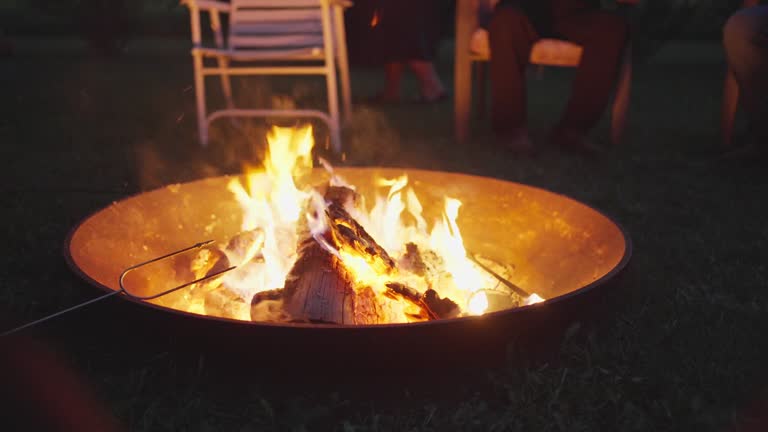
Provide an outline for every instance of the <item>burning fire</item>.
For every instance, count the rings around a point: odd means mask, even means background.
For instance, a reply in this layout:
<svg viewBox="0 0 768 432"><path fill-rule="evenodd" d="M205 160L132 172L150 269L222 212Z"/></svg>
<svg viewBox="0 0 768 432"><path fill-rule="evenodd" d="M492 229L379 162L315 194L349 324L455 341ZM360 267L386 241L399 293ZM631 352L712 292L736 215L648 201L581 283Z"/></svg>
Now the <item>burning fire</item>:
<svg viewBox="0 0 768 432"><path fill-rule="evenodd" d="M456 313L449 316L482 315L490 308L487 293L499 286L499 280L479 266L468 257L457 221L462 202L446 196L442 216L430 225L422 214L423 208L406 175L392 179L377 179L377 187L388 192L376 196L372 208L368 208L362 196L324 161L320 161L330 174L328 187L346 191L350 196L336 203L343 217L329 217L333 203L319 188L299 188L295 181L313 168L312 155L313 142L311 126L297 128L274 127L268 135L268 151L262 168L247 168L244 182L234 178L227 186L242 208L242 232L221 250L229 264L238 267L207 287L193 287L208 296L215 290L221 290L238 307L230 307L227 314L233 318L247 320L265 319L274 320L284 319L285 310L281 310L276 295L296 277L291 271L301 258L300 244L309 245L338 260L351 280L355 295L375 310L387 322L410 322L424 319L418 307L425 298L455 306ZM209 313L207 302L193 301L188 297L173 306L195 313ZM210 257L206 256L193 266L198 275L211 268ZM537 294L519 300L520 306L543 301ZM257 314L251 306L254 298L266 298ZM355 233L351 242L333 236L350 236Z"/></svg>

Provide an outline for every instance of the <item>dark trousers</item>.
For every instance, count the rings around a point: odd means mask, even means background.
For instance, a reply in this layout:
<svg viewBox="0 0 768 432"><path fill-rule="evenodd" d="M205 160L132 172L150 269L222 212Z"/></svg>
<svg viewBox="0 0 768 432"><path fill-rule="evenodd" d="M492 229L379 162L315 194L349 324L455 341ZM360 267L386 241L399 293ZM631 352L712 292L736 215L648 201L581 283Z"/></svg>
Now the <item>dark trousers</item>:
<svg viewBox="0 0 768 432"><path fill-rule="evenodd" d="M548 26L546 37L556 37L577 43L583 47L583 53L572 86L571 96L558 127L586 133L597 124L611 97L620 68L622 55L628 39L628 26L622 17L598 10L581 10L568 15L555 16ZM518 7L499 7L494 13L489 26L490 46L491 50L490 71L492 94L492 126L496 132L510 132L526 126L526 86L525 73L533 44L542 37L526 14Z"/></svg>
<svg viewBox="0 0 768 432"><path fill-rule="evenodd" d="M768 126L765 121L768 116L768 6L759 6L740 10L730 18L724 28L724 43L727 61L735 76L740 88L740 102L750 121L750 127L759 139L768 140Z"/></svg>

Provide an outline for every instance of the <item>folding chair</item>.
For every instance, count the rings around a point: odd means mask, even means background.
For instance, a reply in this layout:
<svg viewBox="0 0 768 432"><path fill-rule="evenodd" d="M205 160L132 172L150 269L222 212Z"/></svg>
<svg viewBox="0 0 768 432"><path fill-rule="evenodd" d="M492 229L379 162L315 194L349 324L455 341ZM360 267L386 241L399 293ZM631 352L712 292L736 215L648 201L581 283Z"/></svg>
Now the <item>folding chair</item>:
<svg viewBox="0 0 768 432"><path fill-rule="evenodd" d="M478 16L481 8L490 9L491 0L458 0L456 11L455 76L454 81L454 112L456 141L463 142L468 138L472 89L472 66L476 65L479 105L481 113L485 111L486 77L485 64L489 61L491 54L486 30L478 28ZM543 66L578 67L583 49L577 44L563 40L546 38L538 40L533 46L529 60L530 64ZM611 111L611 143L618 144L621 140L626 124L631 85L632 68L631 63L631 47L626 48ZM634 4L638 0L616 0L620 3Z"/></svg>
<svg viewBox="0 0 768 432"><path fill-rule="evenodd" d="M351 95L343 15L343 8L352 5L346 0L233 0L229 3L213 0L181 0L190 10L193 61L199 136L202 147L208 145L208 124L221 117L312 117L322 119L328 126L334 152L341 153L340 118L337 82L337 67L341 84L344 119L348 119L351 111ZM234 107L230 79L232 75L321 75L326 77L328 111L301 109L239 109ZM219 75L227 107L210 113L206 112L205 76ZM215 46L204 46L201 35L201 11L208 12ZM221 13L229 14L228 35L223 36ZM216 66L206 65L205 58L217 59Z"/></svg>

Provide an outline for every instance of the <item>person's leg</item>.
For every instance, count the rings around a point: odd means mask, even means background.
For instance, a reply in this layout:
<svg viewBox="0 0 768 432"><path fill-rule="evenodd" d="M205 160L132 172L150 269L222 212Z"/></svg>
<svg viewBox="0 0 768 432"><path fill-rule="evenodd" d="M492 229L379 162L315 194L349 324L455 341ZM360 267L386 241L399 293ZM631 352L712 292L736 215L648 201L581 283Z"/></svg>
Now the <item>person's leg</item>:
<svg viewBox="0 0 768 432"><path fill-rule="evenodd" d="M436 16L441 15L438 11L445 8L444 2L440 0L406 0L411 18L411 23L413 36L409 43L414 49L407 63L417 79L419 87L419 100L426 102L441 100L446 94L444 86L435 68L434 63L440 43L442 30ZM400 18L398 22L408 21Z"/></svg>
<svg viewBox="0 0 768 432"><path fill-rule="evenodd" d="M583 53L573 81L571 94L564 113L553 135L556 143L566 147L588 145L587 135L599 121L611 98L621 66L621 60L628 40L629 26L622 17L606 12L593 10L581 12L573 15L559 18L553 23L553 30L559 35L582 46Z"/></svg>
<svg viewBox="0 0 768 432"><path fill-rule="evenodd" d="M400 91L403 71L404 69L404 64L400 62L389 62L384 64L384 87L382 91L375 96L378 102L398 102L400 99Z"/></svg>
<svg viewBox="0 0 768 432"><path fill-rule="evenodd" d="M520 9L513 7L498 7L494 13L489 26L489 39L491 54L490 64L491 96L491 116L492 128L497 135L510 141L506 144L514 149L518 147L530 147L530 142L526 132L527 111L525 71L533 44L539 38L529 19Z"/></svg>
<svg viewBox="0 0 768 432"><path fill-rule="evenodd" d="M409 61L408 64L419 82L421 100L425 102L432 102L442 99L446 94L444 86L435 69L433 62L426 60L415 59Z"/></svg>
<svg viewBox="0 0 768 432"><path fill-rule="evenodd" d="M739 97L740 103L750 122L750 128L756 140L761 141L768 149L768 126L765 121L768 117L768 6L759 6L740 10L731 16L724 27L723 40L727 62L738 82L740 91Z"/></svg>

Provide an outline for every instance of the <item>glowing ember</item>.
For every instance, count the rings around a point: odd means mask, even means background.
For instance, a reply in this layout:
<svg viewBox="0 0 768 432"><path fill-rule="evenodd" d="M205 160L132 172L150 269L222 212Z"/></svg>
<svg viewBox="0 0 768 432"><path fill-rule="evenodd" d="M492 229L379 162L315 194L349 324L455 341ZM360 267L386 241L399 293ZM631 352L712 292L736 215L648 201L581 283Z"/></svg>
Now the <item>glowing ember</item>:
<svg viewBox="0 0 768 432"><path fill-rule="evenodd" d="M354 186L335 174L327 162L321 161L330 175L329 183L312 188L299 189L295 181L312 169L312 128L274 128L268 136L269 149L262 169L247 169L244 184L235 178L227 186L242 208L242 232L216 251L202 251L191 266L198 278L215 267L218 258L238 267L218 280L190 288L190 293L173 306L194 313L203 313L245 320L323 320L329 310L338 306L339 323L408 322L465 315L483 315L490 307L489 292L500 293L513 299L509 304L526 305L545 301L535 293L525 299L500 287L500 280L468 258L458 223L461 201L446 196L442 216L429 225L422 213L423 207L405 175L392 179L378 179L375 186L388 189L386 194L377 194L370 210ZM297 269L311 261L317 256L326 265L319 274L323 275L341 265L334 277L350 286L352 303L325 304L325 299L307 312L290 303L289 296L311 295L297 290L313 289L297 279ZM345 290L335 283L329 287ZM310 300L302 300L300 307Z"/></svg>
<svg viewBox="0 0 768 432"><path fill-rule="evenodd" d="M545 299L544 299L535 293L533 293L526 299L525 304L525 305L529 305L539 303L545 301Z"/></svg>

